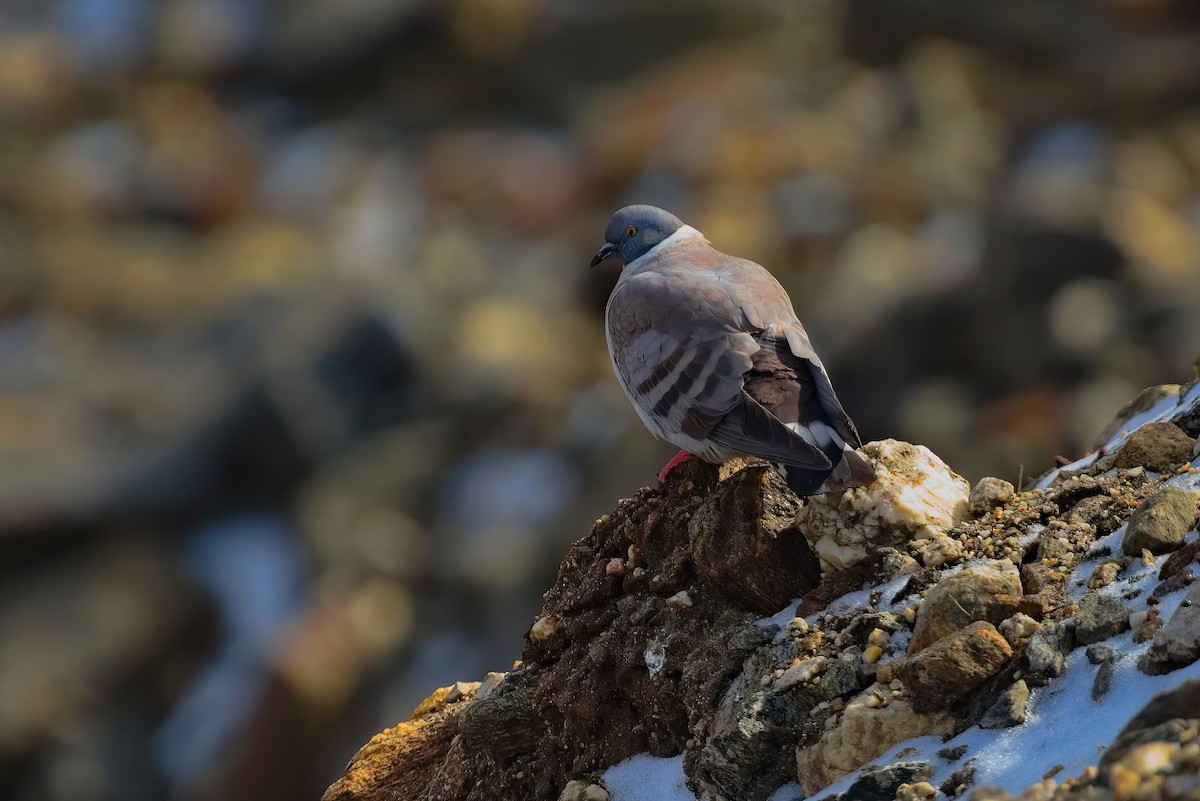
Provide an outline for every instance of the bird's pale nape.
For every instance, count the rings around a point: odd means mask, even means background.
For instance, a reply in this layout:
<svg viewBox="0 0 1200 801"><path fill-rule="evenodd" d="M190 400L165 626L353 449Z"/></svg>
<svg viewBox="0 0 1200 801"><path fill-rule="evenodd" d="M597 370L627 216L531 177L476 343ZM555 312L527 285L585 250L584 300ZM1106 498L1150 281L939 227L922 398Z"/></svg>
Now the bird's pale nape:
<svg viewBox="0 0 1200 801"><path fill-rule="evenodd" d="M605 241L591 264L617 256L625 265L606 308L606 335L617 378L644 424L656 436L710 462L721 462L738 455L757 456L777 463L794 492L805 496L864 485L874 478L874 468L854 449L862 445L857 430L839 402L823 366L780 283L761 265L719 252L697 231L662 209L643 205L625 207L614 214L605 230Z"/></svg>

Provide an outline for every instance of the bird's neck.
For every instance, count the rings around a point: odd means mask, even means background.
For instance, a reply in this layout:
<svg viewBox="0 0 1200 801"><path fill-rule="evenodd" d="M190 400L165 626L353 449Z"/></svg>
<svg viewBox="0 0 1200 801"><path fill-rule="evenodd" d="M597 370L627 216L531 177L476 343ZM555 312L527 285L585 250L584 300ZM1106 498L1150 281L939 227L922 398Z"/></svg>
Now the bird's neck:
<svg viewBox="0 0 1200 801"><path fill-rule="evenodd" d="M624 266L623 275L629 275L637 271L653 258L666 251L690 242L700 242L707 243L707 240L701 232L689 225L683 225L663 240L652 247L639 257Z"/></svg>

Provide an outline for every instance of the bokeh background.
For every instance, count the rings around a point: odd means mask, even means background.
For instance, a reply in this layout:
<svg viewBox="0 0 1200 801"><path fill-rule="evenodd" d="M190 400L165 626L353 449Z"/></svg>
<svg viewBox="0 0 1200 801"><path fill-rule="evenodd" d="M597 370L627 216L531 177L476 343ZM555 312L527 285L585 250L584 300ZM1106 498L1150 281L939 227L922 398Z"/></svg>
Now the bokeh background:
<svg viewBox="0 0 1200 801"><path fill-rule="evenodd" d="M611 376L600 323L616 267L586 268L610 211L629 202L657 202L703 230L719 248L768 264L784 282L866 440L891 436L929 445L972 481L988 473L1014 480L1084 451L1115 410L1145 385L1189 380L1200 343L1200 11L1184 0L741 2L587 0L3 0L0 4L0 798L64 801L315 798L369 735L404 718L434 686L509 667L564 548L621 497L649 482L672 450L644 433Z"/></svg>

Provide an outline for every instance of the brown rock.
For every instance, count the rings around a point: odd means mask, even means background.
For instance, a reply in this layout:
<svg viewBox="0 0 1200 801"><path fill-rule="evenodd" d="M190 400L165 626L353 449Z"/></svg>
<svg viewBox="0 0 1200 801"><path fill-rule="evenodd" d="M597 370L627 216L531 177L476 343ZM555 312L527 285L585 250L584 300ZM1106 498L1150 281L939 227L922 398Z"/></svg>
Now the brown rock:
<svg viewBox="0 0 1200 801"><path fill-rule="evenodd" d="M819 564L806 539L793 525L801 503L790 493L780 492L776 469L760 462L734 473L722 482L725 491L712 494L692 515L688 524L688 533L697 571L732 600L766 614L776 611L818 584L820 580Z"/></svg>
<svg viewBox="0 0 1200 801"><path fill-rule="evenodd" d="M975 621L988 618L990 602L1001 596L1014 598L1013 604L992 604L993 623L998 623L1013 613L1018 606L1015 601L1023 593L1018 568L1007 560L997 560L966 568L940 580L927 594L919 610L908 654L915 654L945 636Z"/></svg>
<svg viewBox="0 0 1200 801"><path fill-rule="evenodd" d="M968 693L997 672L1013 654L1012 648L992 624L985 621L978 621L943 638L914 655L898 660L894 667L894 673L912 694L914 710L921 711L944 709L956 701L962 700Z"/></svg>
<svg viewBox="0 0 1200 801"><path fill-rule="evenodd" d="M1200 539L1197 539L1171 554L1164 562L1159 573L1159 581L1165 581L1175 576L1185 567L1195 561L1200 552Z"/></svg>
<svg viewBox="0 0 1200 801"><path fill-rule="evenodd" d="M1170 422L1150 422L1139 427L1111 458L1112 466L1125 469L1141 466L1159 473L1171 471L1180 464L1191 459L1194 439L1190 437L1175 424Z"/></svg>

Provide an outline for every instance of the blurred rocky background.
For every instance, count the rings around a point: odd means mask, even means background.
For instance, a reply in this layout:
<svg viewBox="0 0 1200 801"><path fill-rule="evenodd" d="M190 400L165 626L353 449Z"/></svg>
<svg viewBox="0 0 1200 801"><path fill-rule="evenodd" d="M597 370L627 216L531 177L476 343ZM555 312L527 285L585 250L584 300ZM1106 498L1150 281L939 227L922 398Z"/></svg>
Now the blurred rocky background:
<svg viewBox="0 0 1200 801"><path fill-rule="evenodd" d="M616 268L586 269L610 211L630 201L662 204L703 230L719 248L768 264L788 289L865 439L894 437L928 445L971 481L990 473L1015 481L1059 454L1082 454L1117 409L1143 386L1190 379L1200 325L1200 11L1182 0L1015 0L982 8L949 0L750 2L539 0L4 0L0 5L0 797L72 801L315 798L369 735L398 721L448 675L466 678L509 667L562 553L618 498L649 482L673 450L646 435L610 374L600 320Z"/></svg>

